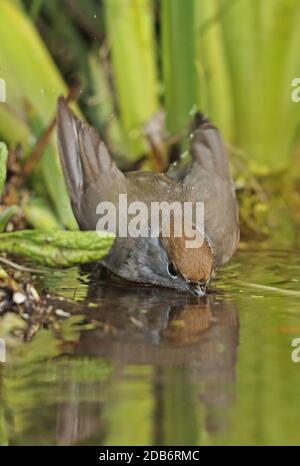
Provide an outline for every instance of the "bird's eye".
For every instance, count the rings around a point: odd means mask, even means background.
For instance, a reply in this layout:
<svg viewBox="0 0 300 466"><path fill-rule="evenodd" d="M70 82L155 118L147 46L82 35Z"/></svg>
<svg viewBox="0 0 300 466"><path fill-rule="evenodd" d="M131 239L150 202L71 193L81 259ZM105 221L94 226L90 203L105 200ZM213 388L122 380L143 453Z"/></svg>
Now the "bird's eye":
<svg viewBox="0 0 300 466"><path fill-rule="evenodd" d="M168 272L171 277L176 278L178 275L175 267L173 263L171 261L168 265Z"/></svg>

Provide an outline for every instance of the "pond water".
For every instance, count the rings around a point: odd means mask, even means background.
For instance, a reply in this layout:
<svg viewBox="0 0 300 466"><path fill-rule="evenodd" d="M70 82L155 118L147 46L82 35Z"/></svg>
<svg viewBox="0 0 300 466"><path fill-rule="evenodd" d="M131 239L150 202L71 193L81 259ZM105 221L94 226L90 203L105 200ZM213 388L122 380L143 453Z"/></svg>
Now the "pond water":
<svg viewBox="0 0 300 466"><path fill-rule="evenodd" d="M230 264L221 270L209 296L199 299L167 290L130 286L105 280L100 272L92 278L85 272L76 270L52 272L39 280L39 286L76 301L62 304L73 316L65 320L57 335L42 329L31 342L25 343L8 342L7 363L0 365L0 442L4 444L89 445L155 445L300 444L300 364L292 362L292 340L300 336L300 255L297 249L269 249L263 245L240 250ZM83 315L89 315L89 321L84 320Z"/></svg>

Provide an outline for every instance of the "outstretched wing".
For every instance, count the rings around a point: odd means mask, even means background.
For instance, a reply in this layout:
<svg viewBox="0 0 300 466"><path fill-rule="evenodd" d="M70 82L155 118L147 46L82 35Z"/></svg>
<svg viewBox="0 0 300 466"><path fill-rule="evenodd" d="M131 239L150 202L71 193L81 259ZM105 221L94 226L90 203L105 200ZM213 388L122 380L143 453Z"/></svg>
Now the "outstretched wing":
<svg viewBox="0 0 300 466"><path fill-rule="evenodd" d="M215 257L216 267L229 260L236 249L239 239L238 207L232 182L230 177L228 159L222 138L219 131L209 120L198 114L195 119L193 131L191 135L191 145L190 149L192 160L187 164L177 167L171 166L167 174L181 185L183 200L204 203L204 222L205 232L211 243Z"/></svg>
<svg viewBox="0 0 300 466"><path fill-rule="evenodd" d="M109 201L115 203L119 192L126 192L126 185L124 176L112 159L105 145L100 139L98 135L94 129L77 118L69 108L64 98L59 96L57 111L57 132L60 157L64 175L75 217L82 229L93 229L96 223L96 207L99 202L104 201Z"/></svg>
<svg viewBox="0 0 300 466"><path fill-rule="evenodd" d="M191 153L194 164L198 164L205 169L215 173L222 178L229 178L229 170L227 153L219 130L205 117L202 114L198 113L195 118L193 125L194 129L191 135Z"/></svg>

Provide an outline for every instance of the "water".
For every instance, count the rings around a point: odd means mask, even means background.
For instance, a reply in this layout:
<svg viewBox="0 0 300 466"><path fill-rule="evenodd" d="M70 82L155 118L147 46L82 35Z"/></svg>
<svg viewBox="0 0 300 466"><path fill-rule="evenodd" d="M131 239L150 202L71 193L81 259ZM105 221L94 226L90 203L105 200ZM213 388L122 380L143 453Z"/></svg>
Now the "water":
<svg viewBox="0 0 300 466"><path fill-rule="evenodd" d="M299 401L300 365L292 362L292 340L300 335L300 251L289 249L271 249L257 245L239 252L231 263L220 272L211 294L205 299L198 300L190 295L181 295L169 290L125 286L96 276L90 282L86 273L75 270L54 273L40 279L40 284L61 295L74 299L76 303L64 304L64 308L74 313L56 334L42 329L30 343L17 344L15 340L8 342L8 363L0 365L0 444L65 445L75 444L112 445L300 444L300 405Z"/></svg>

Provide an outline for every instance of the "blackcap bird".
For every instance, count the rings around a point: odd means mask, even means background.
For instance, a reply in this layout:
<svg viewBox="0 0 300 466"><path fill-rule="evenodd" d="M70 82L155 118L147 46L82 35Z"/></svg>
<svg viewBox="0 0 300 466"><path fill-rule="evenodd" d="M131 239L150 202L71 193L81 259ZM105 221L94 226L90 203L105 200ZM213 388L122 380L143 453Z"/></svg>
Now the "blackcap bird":
<svg viewBox="0 0 300 466"><path fill-rule="evenodd" d="M239 238L238 207L229 172L227 155L219 132L207 119L201 118L191 136L191 160L187 163L172 164L166 173L155 173L138 171L125 173L120 171L94 129L78 119L68 107L64 98L60 97L58 101L57 121L58 129L58 143L62 167L74 214L81 230L96 230L99 217L99 203L111 203L115 208L117 218L124 217L124 212L120 211L120 194L126 195L128 206L135 202L143 203L150 211L153 205L162 202L192 205L193 215L187 222L193 230L196 247L190 247L188 241L192 238L186 234L184 227L181 235L177 235L176 228L177 216L171 212L169 219L169 235L163 235L161 229L144 237L121 236L118 224L116 228L117 236L109 254L102 262L105 267L118 276L130 281L172 288L181 291L188 291L197 296L203 296L209 283L217 268L230 259L236 249ZM195 206L203 202L204 210L204 222L200 229L195 222ZM146 227L150 233L151 216L143 218Z"/></svg>

